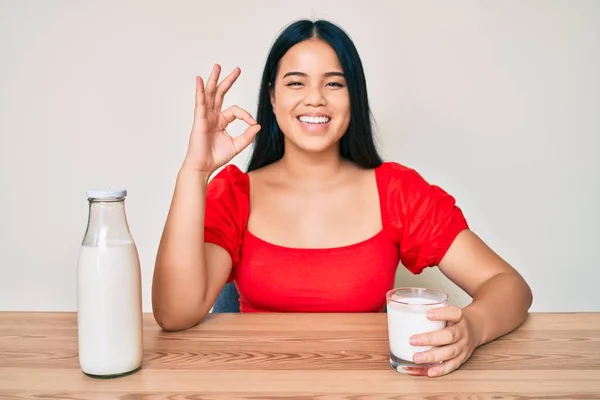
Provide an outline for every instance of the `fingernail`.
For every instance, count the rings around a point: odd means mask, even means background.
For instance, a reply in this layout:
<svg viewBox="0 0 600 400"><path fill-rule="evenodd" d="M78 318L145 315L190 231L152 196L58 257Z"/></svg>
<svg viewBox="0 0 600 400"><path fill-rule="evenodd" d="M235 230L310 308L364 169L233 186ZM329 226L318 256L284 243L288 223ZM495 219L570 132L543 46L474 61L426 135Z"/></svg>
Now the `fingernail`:
<svg viewBox="0 0 600 400"><path fill-rule="evenodd" d="M427 313L427 317L430 319L435 318L436 312L435 314L435 310L429 310Z"/></svg>
<svg viewBox="0 0 600 400"><path fill-rule="evenodd" d="M424 356L421 354L415 354L413 359L415 363L420 363L424 361Z"/></svg>
<svg viewBox="0 0 600 400"><path fill-rule="evenodd" d="M409 342L410 342L411 345L418 345L419 343L419 339L415 337L411 337Z"/></svg>

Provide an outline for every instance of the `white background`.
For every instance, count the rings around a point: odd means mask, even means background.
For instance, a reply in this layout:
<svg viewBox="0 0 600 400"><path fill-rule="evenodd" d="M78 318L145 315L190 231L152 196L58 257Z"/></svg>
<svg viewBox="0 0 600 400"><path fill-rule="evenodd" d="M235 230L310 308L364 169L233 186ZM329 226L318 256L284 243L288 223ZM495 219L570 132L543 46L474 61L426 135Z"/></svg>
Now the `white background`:
<svg viewBox="0 0 600 400"><path fill-rule="evenodd" d="M142 260L145 311L150 311L150 288L155 254L171 197L175 177L185 152L192 119L195 74L207 76L214 62L222 63L225 73L240 65L243 74L227 99L255 113L260 75L270 45L280 29L297 18L329 18L350 32L363 59L383 156L418 169L430 182L439 184L456 197L473 229L523 274L534 290L533 311L600 311L600 262L597 254L600 195L599 161L600 143L600 1L519 0L495 2L461 1L365 1L349 6L347 1L133 1L1 0L0 9L0 310L76 310L76 261L87 218L86 188L109 186L128 188L127 214ZM420 284L447 289L456 303L464 304L469 298L433 268L415 278L400 267L397 285ZM249 152L243 152L233 163L244 166Z"/></svg>

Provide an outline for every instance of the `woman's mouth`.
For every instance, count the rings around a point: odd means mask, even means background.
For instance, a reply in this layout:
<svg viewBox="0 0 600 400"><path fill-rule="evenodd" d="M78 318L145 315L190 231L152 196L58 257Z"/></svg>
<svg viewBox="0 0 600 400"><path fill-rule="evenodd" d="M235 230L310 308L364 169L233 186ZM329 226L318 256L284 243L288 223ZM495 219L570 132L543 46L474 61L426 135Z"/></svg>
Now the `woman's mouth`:
<svg viewBox="0 0 600 400"><path fill-rule="evenodd" d="M313 116L303 115L298 117L298 121L299 120L303 128L311 132L320 132L325 130L329 125L331 118L327 116Z"/></svg>

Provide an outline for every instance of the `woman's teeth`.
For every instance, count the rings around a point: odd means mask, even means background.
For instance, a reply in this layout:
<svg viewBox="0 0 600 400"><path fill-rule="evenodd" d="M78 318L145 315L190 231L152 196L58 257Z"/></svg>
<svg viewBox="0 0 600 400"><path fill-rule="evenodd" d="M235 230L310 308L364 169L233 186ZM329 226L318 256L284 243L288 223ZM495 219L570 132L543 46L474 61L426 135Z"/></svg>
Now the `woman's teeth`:
<svg viewBox="0 0 600 400"><path fill-rule="evenodd" d="M300 116L299 119L301 122L311 124L324 124L330 121L330 117L318 117L304 116Z"/></svg>

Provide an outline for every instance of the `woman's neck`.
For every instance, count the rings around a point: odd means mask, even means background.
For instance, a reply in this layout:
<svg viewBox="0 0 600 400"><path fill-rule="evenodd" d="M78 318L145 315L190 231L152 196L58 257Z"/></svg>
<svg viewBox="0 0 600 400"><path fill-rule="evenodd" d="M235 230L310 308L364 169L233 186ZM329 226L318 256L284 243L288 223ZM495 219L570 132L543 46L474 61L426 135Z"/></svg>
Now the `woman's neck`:
<svg viewBox="0 0 600 400"><path fill-rule="evenodd" d="M329 186L334 184L342 178L344 174L348 169L350 165L346 160L342 159L337 148L318 153L310 153L297 149L292 146L286 146L286 151L283 157L278 163L278 167L281 175L285 176L286 181L292 182L297 186L304 186L308 188L320 188Z"/></svg>

